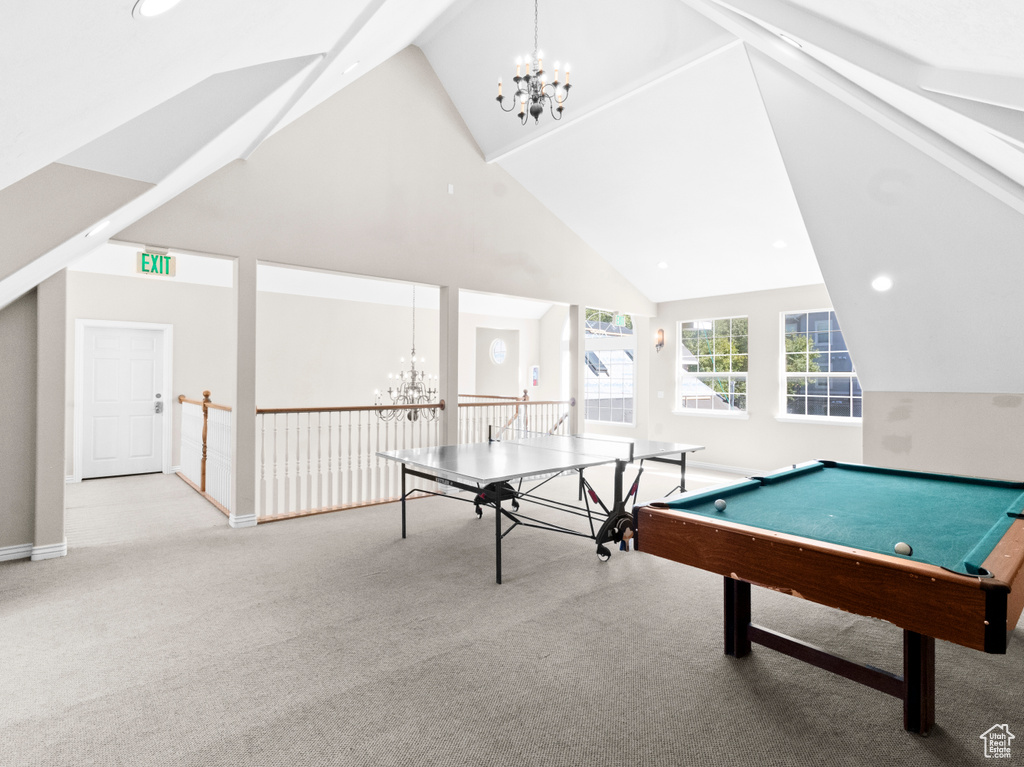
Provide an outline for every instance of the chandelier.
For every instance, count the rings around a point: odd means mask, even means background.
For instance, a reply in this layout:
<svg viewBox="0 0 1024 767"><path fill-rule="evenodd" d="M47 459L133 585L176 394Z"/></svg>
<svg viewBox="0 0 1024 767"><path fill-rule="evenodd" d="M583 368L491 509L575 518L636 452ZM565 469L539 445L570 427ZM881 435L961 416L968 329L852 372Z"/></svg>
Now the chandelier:
<svg viewBox="0 0 1024 767"><path fill-rule="evenodd" d="M394 385L389 384L387 392L391 402L385 405L380 390L375 390L377 414L382 421L395 421L403 419L415 421L420 419L433 420L438 416L438 408L422 409L396 409L388 406L415 405L430 404L437 393L436 382L434 388L430 388L429 380L437 381L437 375L431 376L416 368L415 329L415 284L412 299L412 342L410 370L401 370L396 374L388 373L389 381L393 381ZM425 362L425 358L419 357L419 363ZM404 358L400 358L400 363L404 364Z"/></svg>
<svg viewBox="0 0 1024 767"><path fill-rule="evenodd" d="M559 82L559 62L554 63L554 79L549 83L543 67L543 53L539 50L538 39L538 4L539 0L535 0L535 41L533 54L516 60L516 74L513 79L516 89L509 108L504 108L504 97L502 91L502 78L498 79L498 90L497 101L504 112L513 112L518 105L518 114L524 126L532 116L537 124L546 106L554 119L561 119L565 101L570 93L570 65L566 64L564 70L565 82Z"/></svg>

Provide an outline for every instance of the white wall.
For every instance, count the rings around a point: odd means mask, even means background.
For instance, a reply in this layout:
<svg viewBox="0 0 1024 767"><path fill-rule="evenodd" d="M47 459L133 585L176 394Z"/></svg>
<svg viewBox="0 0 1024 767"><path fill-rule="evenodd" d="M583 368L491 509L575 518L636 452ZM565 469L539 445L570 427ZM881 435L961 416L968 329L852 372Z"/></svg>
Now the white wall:
<svg viewBox="0 0 1024 767"><path fill-rule="evenodd" d="M387 403L388 372L397 374L400 369L409 370L412 342L412 313L410 308L324 298L306 297L260 291L257 298L257 406L263 408L356 406L374 404L374 389L381 389ZM416 357L426 356L426 363L417 363L417 369L433 374L439 374L438 310L416 308Z"/></svg>
<svg viewBox="0 0 1024 767"><path fill-rule="evenodd" d="M412 342L411 309L380 304L262 292L258 293L257 348L257 399L259 407L269 408L374 404L374 389L387 390L387 373L407 369ZM478 328L512 330L519 334L519 362L515 374L516 386L506 394L519 396L527 388L529 365L540 364L539 320L464 313L459 316L459 393L506 393L481 390L476 381L476 336ZM438 310L416 308L416 357L426 356L427 362L416 366L431 374L439 374ZM539 399L531 390L531 399Z"/></svg>
<svg viewBox="0 0 1024 767"><path fill-rule="evenodd" d="M781 376L781 330L780 313L831 307L825 286L820 285L664 303L649 327L649 343L642 344L650 351L650 402L649 433L651 438L703 445L707 448L693 457L695 462L731 467L746 473L769 470L806 460L825 459L860 462L862 458L862 426L827 423L795 423L778 421L782 389ZM748 418L742 419L709 415L673 413L676 365L677 323L681 321L748 315L749 326ZM665 330L665 348L653 354L653 335L659 327ZM850 348L856 366L858 350Z"/></svg>
<svg viewBox="0 0 1024 767"><path fill-rule="evenodd" d="M533 387L529 385L529 366L540 364L540 347L541 343L540 324L538 320L504 317L492 317L476 314L461 314L460 319L460 337L459 344L460 366L460 393L497 394L508 396L521 396L524 388L528 390L531 399L539 399ZM495 391L488 388L491 384L490 380L480 380L477 374L481 362L477 345L480 329L513 331L518 334L518 356L514 374L508 377L507 391ZM510 332L506 340L512 337Z"/></svg>
<svg viewBox="0 0 1024 767"><path fill-rule="evenodd" d="M478 326L475 330L475 393L502 396L521 396L525 388L520 386L526 381L522 371L526 369L520 359L519 331L514 329L504 329ZM494 360L491 350L494 343L500 340L504 345L505 355L500 364Z"/></svg>
<svg viewBox="0 0 1024 767"><path fill-rule="evenodd" d="M562 366L562 336L568 321L569 307L562 305L553 305L539 321L540 352L539 357L540 373L539 386L530 388L530 399L543 400L561 400L563 383Z"/></svg>
<svg viewBox="0 0 1024 767"><path fill-rule="evenodd" d="M235 404L235 366L233 360L235 329L233 291L229 288L207 286L163 280L89 273L68 270L66 386L66 431L65 464L67 475L74 474L73 455L74 427L75 319L84 319L160 323L173 325L172 390L164 396L173 412L172 466L180 463L180 424L181 408L176 399L181 393L192 399L202 399L202 390L211 390L213 402L230 406Z"/></svg>

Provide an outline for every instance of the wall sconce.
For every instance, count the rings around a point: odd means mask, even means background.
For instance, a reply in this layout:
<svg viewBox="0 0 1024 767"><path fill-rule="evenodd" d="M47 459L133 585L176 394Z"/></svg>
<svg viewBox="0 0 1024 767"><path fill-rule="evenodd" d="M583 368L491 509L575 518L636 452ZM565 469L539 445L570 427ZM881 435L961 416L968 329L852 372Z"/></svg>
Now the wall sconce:
<svg viewBox="0 0 1024 767"><path fill-rule="evenodd" d="M656 341L655 348L656 352L660 352L663 347L665 342L664 337L664 329L658 329L656 335Z"/></svg>

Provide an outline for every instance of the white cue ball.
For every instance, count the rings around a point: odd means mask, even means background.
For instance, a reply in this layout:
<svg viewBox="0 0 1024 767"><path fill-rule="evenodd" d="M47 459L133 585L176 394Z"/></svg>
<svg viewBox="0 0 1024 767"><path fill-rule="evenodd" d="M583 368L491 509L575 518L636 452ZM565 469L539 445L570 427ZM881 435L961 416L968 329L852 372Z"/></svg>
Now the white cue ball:
<svg viewBox="0 0 1024 767"><path fill-rule="evenodd" d="M726 509L727 505L726 501L723 499L717 499L714 503L714 507L719 511L723 511Z"/></svg>
<svg viewBox="0 0 1024 767"><path fill-rule="evenodd" d="M894 547L895 553L908 556L912 554L912 549L910 545L904 542L898 542Z"/></svg>

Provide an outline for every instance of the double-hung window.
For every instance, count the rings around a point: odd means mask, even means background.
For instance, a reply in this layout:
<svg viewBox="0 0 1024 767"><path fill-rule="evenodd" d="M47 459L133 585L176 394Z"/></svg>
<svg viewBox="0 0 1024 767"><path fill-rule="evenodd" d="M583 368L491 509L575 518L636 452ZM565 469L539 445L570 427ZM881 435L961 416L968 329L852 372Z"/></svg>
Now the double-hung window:
<svg viewBox="0 0 1024 767"><path fill-rule="evenodd" d="M584 416L586 420L622 424L634 424L634 395L636 376L636 339L631 315L616 315L610 312L586 308L584 347Z"/></svg>
<svg viewBox="0 0 1024 767"><path fill-rule="evenodd" d="M682 411L745 412L747 395L748 347L748 317L733 317L685 321L679 324L679 338L677 372L677 408Z"/></svg>
<svg viewBox="0 0 1024 767"><path fill-rule="evenodd" d="M788 313L783 315L784 367L784 412L790 415L838 418L860 418L862 414L862 392L849 351L834 311L819 311Z"/></svg>

